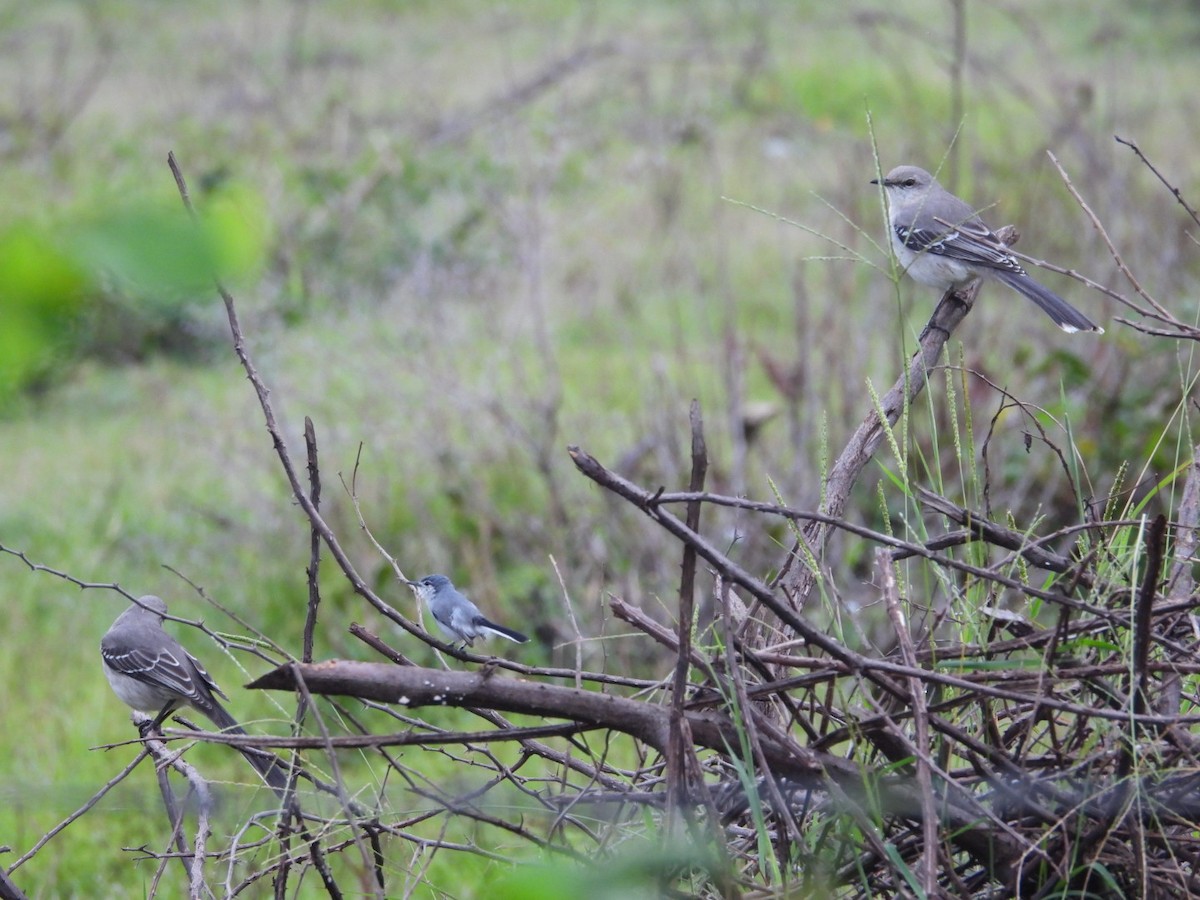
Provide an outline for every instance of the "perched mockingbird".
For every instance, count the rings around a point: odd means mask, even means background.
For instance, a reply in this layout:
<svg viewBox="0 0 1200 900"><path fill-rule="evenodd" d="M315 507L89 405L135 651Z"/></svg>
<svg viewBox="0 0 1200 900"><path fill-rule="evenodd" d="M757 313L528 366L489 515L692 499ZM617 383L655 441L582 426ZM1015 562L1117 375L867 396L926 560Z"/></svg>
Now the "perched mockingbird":
<svg viewBox="0 0 1200 900"><path fill-rule="evenodd" d="M491 633L515 642L524 643L530 640L526 635L488 620L473 602L455 588L450 579L443 575L434 574L407 583L414 587L421 600L426 604L435 620L444 632L451 637L453 643L462 642L464 646L473 644L475 639Z"/></svg>
<svg viewBox="0 0 1200 900"><path fill-rule="evenodd" d="M133 709L158 714L150 727L156 728L173 712L182 706L190 705L211 720L219 730L234 734L246 733L217 700L215 694L228 699L197 659L187 652L177 640L165 632L162 625L168 607L162 599L148 594L130 605L115 621L101 641L101 652L105 674L117 697ZM279 759L264 751L238 747L239 751L281 797L285 797L288 781L285 767Z"/></svg>
<svg viewBox="0 0 1200 900"><path fill-rule="evenodd" d="M891 242L899 263L916 282L944 291L963 288L978 278L989 277L997 279L1035 302L1059 327L1068 332L1086 331L1104 333L1102 329L1058 296L1030 277L1013 254L964 201L946 191L927 171L914 166L901 166L892 170L882 181L871 180L885 189L889 206Z"/></svg>

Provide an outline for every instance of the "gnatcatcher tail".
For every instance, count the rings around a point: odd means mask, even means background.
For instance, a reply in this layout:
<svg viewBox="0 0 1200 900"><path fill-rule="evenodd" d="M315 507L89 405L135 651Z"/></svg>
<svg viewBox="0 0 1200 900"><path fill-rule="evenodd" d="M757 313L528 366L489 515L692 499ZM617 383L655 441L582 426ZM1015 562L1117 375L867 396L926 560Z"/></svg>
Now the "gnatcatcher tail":
<svg viewBox="0 0 1200 900"><path fill-rule="evenodd" d="M518 643L525 643L529 641L529 637L520 632L492 622L481 616L476 619L476 626L490 631L499 636Z"/></svg>

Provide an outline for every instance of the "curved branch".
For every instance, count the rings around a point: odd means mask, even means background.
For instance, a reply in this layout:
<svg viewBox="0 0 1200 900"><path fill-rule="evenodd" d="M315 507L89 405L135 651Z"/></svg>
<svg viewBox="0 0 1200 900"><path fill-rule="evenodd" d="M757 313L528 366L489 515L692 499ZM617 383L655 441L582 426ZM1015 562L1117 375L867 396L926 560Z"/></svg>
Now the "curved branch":
<svg viewBox="0 0 1200 900"><path fill-rule="evenodd" d="M833 518L841 517L851 492L861 473L884 441L888 431L925 387L929 373L940 357L945 343L970 310L981 284L978 280L962 292L948 291L941 299L919 338L919 348L900 377L862 421L833 465L826 480L821 512ZM806 561L818 557L829 533L828 525L811 521L801 532L801 538L794 544L783 563L778 581L797 609L801 608L816 584L818 573Z"/></svg>
<svg viewBox="0 0 1200 900"><path fill-rule="evenodd" d="M507 712L563 718L627 734L666 754L669 738L670 707L579 689L496 676L494 668L471 673L355 661L333 660L315 664L291 664L277 668L246 686L252 689L295 690L302 683L310 694L341 695L416 708L425 706L484 707ZM891 779L839 756L815 751L787 739L778 739L766 733L758 735L763 757L775 775L801 786L819 790L835 789L855 802L886 809L888 813L919 821L923 816L921 799L914 786L904 779ZM1003 874L1027 852L1037 852L997 829L980 824L978 814L945 797L939 807L939 817L950 839L977 859L985 860ZM687 710L683 714L695 745L730 757L741 744L737 723L718 712Z"/></svg>

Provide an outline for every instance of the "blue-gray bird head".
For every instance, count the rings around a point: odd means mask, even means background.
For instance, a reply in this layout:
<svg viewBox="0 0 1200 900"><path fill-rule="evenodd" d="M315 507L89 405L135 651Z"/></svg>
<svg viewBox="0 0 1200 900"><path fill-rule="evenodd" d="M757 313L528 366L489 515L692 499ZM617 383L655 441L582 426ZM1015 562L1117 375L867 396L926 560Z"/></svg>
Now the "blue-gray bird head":
<svg viewBox="0 0 1200 900"><path fill-rule="evenodd" d="M429 574L415 581L407 581L409 585L415 588L419 598L427 604L431 604L435 597L444 592L455 592L454 585L447 576L439 574Z"/></svg>

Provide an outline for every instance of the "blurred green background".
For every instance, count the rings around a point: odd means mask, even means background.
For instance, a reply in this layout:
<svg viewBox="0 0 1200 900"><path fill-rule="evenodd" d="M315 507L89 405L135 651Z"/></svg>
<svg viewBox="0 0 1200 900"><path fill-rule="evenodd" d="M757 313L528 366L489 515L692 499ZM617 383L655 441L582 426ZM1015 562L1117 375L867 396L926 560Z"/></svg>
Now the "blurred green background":
<svg viewBox="0 0 1200 900"><path fill-rule="evenodd" d="M1184 212L1113 134L1135 140L1189 200L1200 201L1194 134L1200 5L1179 0L780 2L251 2L4 3L0 21L0 544L76 578L167 597L175 614L238 632L170 568L299 654L309 533L281 474L208 275L214 267L234 290L249 344L299 464L304 416L313 418L320 446L326 514L361 570L410 615L413 601L363 534L339 477L355 480L366 523L411 576L444 571L496 617L536 636L523 659L662 672L604 609L611 592L670 619L679 549L575 473L564 448L574 442L648 487L686 484L688 401L700 398L712 455L711 488L815 508L823 469L870 406L868 380L881 390L894 379L936 297L890 279L875 174L905 161L941 170L942 182L1024 233L1020 249L1127 292L1108 252L1046 158L1053 150L1146 288L1185 321L1196 320L1197 249ZM966 403L981 431L1003 402L998 386L1032 402L1078 449L1083 494L1102 505L1114 489L1141 496L1189 453L1190 348L1151 339L1113 321L1121 306L1058 275L1037 276L1107 328L1105 336L1064 335L1019 296L993 286L955 336L953 361L972 368ZM133 751L92 749L133 734L100 673L97 641L125 602L111 591L80 589L0 554L0 842L5 866L121 769ZM161 840L153 779L142 772L13 875L34 897L139 894L151 875L120 849ZM1021 418L1002 414L988 450L993 508L1057 525L1078 513L1067 479L1048 448L1026 449ZM327 563L318 654L371 658L345 626L385 627ZM940 389L911 426L928 484L975 502L943 426ZM766 576L780 563L788 534L734 513L710 513L706 527L741 563ZM440 855L417 896L482 896L497 863ZM182 637L228 691L263 669L189 633ZM870 593L867 551L834 542L845 600ZM879 526L878 469L870 469L851 519ZM235 715L266 720L287 715L264 698L233 690ZM190 226L165 160L176 153L202 219ZM396 644L424 662L430 654L399 635ZM586 639L577 646L568 605Z"/></svg>

